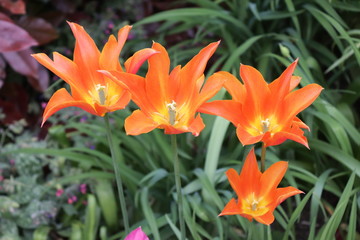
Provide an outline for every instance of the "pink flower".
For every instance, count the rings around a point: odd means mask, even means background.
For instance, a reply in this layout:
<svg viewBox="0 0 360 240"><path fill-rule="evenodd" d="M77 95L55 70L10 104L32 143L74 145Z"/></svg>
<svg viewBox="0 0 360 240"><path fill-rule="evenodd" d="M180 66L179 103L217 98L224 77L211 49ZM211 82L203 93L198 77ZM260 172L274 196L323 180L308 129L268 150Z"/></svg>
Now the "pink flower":
<svg viewBox="0 0 360 240"><path fill-rule="evenodd" d="M81 184L79 188L80 188L80 192L83 194L86 194L87 191L86 184Z"/></svg>
<svg viewBox="0 0 360 240"><path fill-rule="evenodd" d="M139 227L137 228L130 233L130 234L126 236L124 240L149 240L149 239L146 234L142 231L141 227Z"/></svg>
<svg viewBox="0 0 360 240"><path fill-rule="evenodd" d="M56 197L59 197L63 194L64 190L62 189L58 189L56 192Z"/></svg>
<svg viewBox="0 0 360 240"><path fill-rule="evenodd" d="M74 195L68 198L68 204L71 204L77 201L77 197Z"/></svg>

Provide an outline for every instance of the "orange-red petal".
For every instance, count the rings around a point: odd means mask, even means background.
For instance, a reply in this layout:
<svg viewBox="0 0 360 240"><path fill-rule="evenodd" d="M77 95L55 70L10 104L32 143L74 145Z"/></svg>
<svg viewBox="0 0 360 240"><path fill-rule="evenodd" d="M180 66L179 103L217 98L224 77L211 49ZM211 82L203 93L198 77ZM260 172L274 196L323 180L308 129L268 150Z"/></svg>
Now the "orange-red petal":
<svg viewBox="0 0 360 240"><path fill-rule="evenodd" d="M195 118L190 124L189 126L189 130L194 136L198 136L203 129L204 129L205 125L199 113Z"/></svg>
<svg viewBox="0 0 360 240"><path fill-rule="evenodd" d="M239 118L243 117L239 114L239 112L241 108L241 104L238 102L231 100L218 100L203 104L198 108L198 112L220 116L226 119L231 122L236 126L237 126L241 119Z"/></svg>
<svg viewBox="0 0 360 240"><path fill-rule="evenodd" d="M182 68L180 72L180 76L181 80L179 88L178 95L176 98L180 103L190 100L189 97L194 93L192 92L196 87L197 80L204 74L205 67L208 61L213 54L220 43L220 41L214 42L205 47L196 55ZM188 93L190 89L190 94Z"/></svg>
<svg viewBox="0 0 360 240"><path fill-rule="evenodd" d="M129 117L125 119L125 123L124 124L125 130L128 135L137 135L150 132L151 131L157 127L158 127L158 124L152 120L152 118L145 114L140 110L135 110Z"/></svg>
<svg viewBox="0 0 360 240"><path fill-rule="evenodd" d="M114 71L105 71L101 70L98 72L100 72L108 77L113 81L122 87L128 90L132 95L132 99L140 108L149 112L154 112L157 110L152 106L152 102L148 99L147 93L145 89L145 80L144 78L137 75L124 72Z"/></svg>
<svg viewBox="0 0 360 240"><path fill-rule="evenodd" d="M235 192L239 198L244 197L242 193L242 188L241 184L240 176L236 170L232 168L231 168L227 170L226 173L228 180L232 188Z"/></svg>
<svg viewBox="0 0 360 240"><path fill-rule="evenodd" d="M224 83L226 80L222 78L210 77L209 77L205 84L203 86L200 92L200 93L195 100L194 106L195 110L199 108L199 106L213 97L214 97L217 92L223 87Z"/></svg>
<svg viewBox="0 0 360 240"><path fill-rule="evenodd" d="M38 62L58 76L71 86L72 89L76 89L76 91L80 92L82 91L80 90L85 88L81 80L81 76L79 75L78 68L74 62L62 55L56 52L53 53L53 59L55 60L51 60L47 55L43 53L33 54L32 55Z"/></svg>
<svg viewBox="0 0 360 240"><path fill-rule="evenodd" d="M292 80L296 80L292 78L292 75L296 67L298 60L297 58L293 63L289 65L286 69L280 76L280 77L275 80L269 84L269 87L272 93L276 93L276 98L274 98L274 99L282 101L285 96L290 92L290 88L296 83L295 81L291 87L291 84Z"/></svg>
<svg viewBox="0 0 360 240"><path fill-rule="evenodd" d="M148 97L152 101L153 105L156 109L160 109L166 102L170 103L173 99L169 100L168 83L170 67L170 60L167 52L165 48L161 44L154 42L152 47L155 51L160 52L148 59L148 71L145 78L146 83L145 86L145 90Z"/></svg>
<svg viewBox="0 0 360 240"><path fill-rule="evenodd" d="M315 100L319 95L323 89L320 85L316 84L310 84L298 90L292 92L285 97L284 102L285 107L286 111L286 116L283 116L289 119L290 119L294 118L298 113L302 111L315 101Z"/></svg>
<svg viewBox="0 0 360 240"><path fill-rule="evenodd" d="M287 139L289 139L299 143L303 145L308 148L309 148L307 139L304 135L304 133L298 126L294 125L293 126L289 132L285 131L279 132L274 133L274 134L271 139L267 142L266 143L267 146L273 146L278 145L285 141Z"/></svg>
<svg viewBox="0 0 360 240"><path fill-rule="evenodd" d="M242 214L242 210L241 209L238 205L235 199L233 197L227 204L222 211L218 216L229 215Z"/></svg>
<svg viewBox="0 0 360 240"><path fill-rule="evenodd" d="M273 164L261 175L260 184L260 194L261 196L265 196L269 194L271 192L275 190L284 176L288 167L288 163L284 161L280 161Z"/></svg>
<svg viewBox="0 0 360 240"><path fill-rule="evenodd" d="M249 145L254 144L260 141L261 141L264 136L264 134L255 135L251 135L242 125L238 124L236 127L236 133L239 140L242 144L243 145Z"/></svg>
<svg viewBox="0 0 360 240"><path fill-rule="evenodd" d="M267 225L270 225L274 220L274 216L272 211L268 211L267 213L261 216L254 217L254 219L260 223Z"/></svg>
<svg viewBox="0 0 360 240"><path fill-rule="evenodd" d="M114 35L110 35L108 39L108 40L104 46L100 55L99 64L99 69L108 70L118 70L122 71L121 65L120 65L119 61L119 57L121 49Z"/></svg>
<svg viewBox="0 0 360 240"><path fill-rule="evenodd" d="M98 115L95 110L91 105L86 102L82 101L77 101L69 94L65 88L63 88L58 90L52 95L44 111L42 125L43 125L46 120L52 115L56 112L64 108L69 107L78 107L90 113L91 114Z"/></svg>
<svg viewBox="0 0 360 240"><path fill-rule="evenodd" d="M259 185L260 187L260 181L261 173L259 170L257 161L255 155L254 148L252 148L248 154L246 158L240 174L239 177L240 184L238 187L242 189L240 191L243 197L247 197L248 195L254 193L257 197L260 191Z"/></svg>
<svg viewBox="0 0 360 240"><path fill-rule="evenodd" d="M232 100L242 103L243 103L246 95L246 91L244 85L233 75L227 72L218 72L213 74L213 76L218 78L222 78L226 79L224 85L225 88L229 93L232 97Z"/></svg>
<svg viewBox="0 0 360 240"><path fill-rule="evenodd" d="M135 53L134 54L134 55L127 60L124 65L125 65L126 72L136 74L139 69L143 63L153 55L159 52L151 48L146 48L141 50L140 50Z"/></svg>
<svg viewBox="0 0 360 240"><path fill-rule="evenodd" d="M275 207L282 203L283 201L292 196L299 194L304 193L304 192L295 188L291 186L287 186L289 187L279 188L277 188L275 192L276 200L276 205Z"/></svg>
<svg viewBox="0 0 360 240"><path fill-rule="evenodd" d="M89 86L94 86L98 83L96 80L96 75L99 74L95 71L99 68L99 63L100 53L94 41L84 29L83 27L75 23L68 22L69 26L70 26L76 40L74 52L74 61L81 71L81 73L86 80L83 84L88 83L88 87ZM91 89L90 87L87 89Z"/></svg>
<svg viewBox="0 0 360 240"><path fill-rule="evenodd" d="M268 85L261 74L258 70L250 66L244 65L240 65L240 75L242 80L243 80L246 91L247 96L244 102L243 115L248 119L255 119L259 116L265 112L270 109L268 104L267 99L269 99L270 89L269 91Z"/></svg>

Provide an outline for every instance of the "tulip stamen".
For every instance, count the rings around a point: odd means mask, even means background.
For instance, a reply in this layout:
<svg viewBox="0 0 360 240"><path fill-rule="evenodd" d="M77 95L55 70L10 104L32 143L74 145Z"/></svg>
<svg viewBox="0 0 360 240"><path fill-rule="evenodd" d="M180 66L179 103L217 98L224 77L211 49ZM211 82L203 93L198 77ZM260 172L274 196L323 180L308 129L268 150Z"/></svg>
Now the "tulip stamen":
<svg viewBox="0 0 360 240"><path fill-rule="evenodd" d="M173 99L172 102L167 104L166 105L168 109L169 118L169 122L172 126L173 125L176 123L176 103Z"/></svg>
<svg viewBox="0 0 360 240"><path fill-rule="evenodd" d="M265 132L269 131L270 124L270 120L268 118L264 120L261 120L262 133L267 133Z"/></svg>
<svg viewBox="0 0 360 240"><path fill-rule="evenodd" d="M253 200L252 204L251 205L251 209L252 211L256 211L257 210L258 202L259 201Z"/></svg>
<svg viewBox="0 0 360 240"><path fill-rule="evenodd" d="M106 90L107 90L106 86L100 85L102 84L97 84L95 88L98 93L99 99L99 101L101 105L105 105L106 97Z"/></svg>

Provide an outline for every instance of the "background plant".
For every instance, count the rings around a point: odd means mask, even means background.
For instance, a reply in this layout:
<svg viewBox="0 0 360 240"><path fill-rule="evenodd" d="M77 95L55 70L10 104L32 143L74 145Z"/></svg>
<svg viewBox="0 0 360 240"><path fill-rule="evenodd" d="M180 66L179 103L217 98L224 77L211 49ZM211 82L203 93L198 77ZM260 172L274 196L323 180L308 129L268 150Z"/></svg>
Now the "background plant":
<svg viewBox="0 0 360 240"><path fill-rule="evenodd" d="M97 40L101 42L106 34L96 29L107 29L109 17L116 31L126 17L134 24L136 38L125 45L128 50L151 46L151 39L167 45L174 66L185 63L206 44L220 39L221 43L212 60L212 64L207 70L207 76L218 70L227 70L238 76L239 62L256 67L268 81L275 79L296 57L300 59L295 75L302 76L301 84L317 83L326 88L313 106L301 113L300 118L312 128L308 135L310 150L290 141L267 151L267 164L282 160L289 161L289 170L285 177L284 186L291 185L307 193L286 201L275 213L276 221L269 228L238 217L217 218L219 213L232 194L224 173L230 166L239 171L243 159L251 147L242 147L237 140L234 129L226 120L203 115L206 127L200 136L194 139L188 135L179 136L180 156L185 208L184 212L190 239L331 239L335 236L344 239L355 239L359 237L359 178L360 174L359 151L360 140L358 111L360 86L359 76L359 18L360 4L355 1L297 0L279 0L254 1L236 0L218 1L198 0L167 4L155 1L142 2L142 12L121 12L120 4L114 3L110 11L104 6L99 14L92 13L89 9L76 7L73 22L82 15L82 24L99 34ZM106 181L111 191L115 185L110 163L109 150L106 144L105 131L97 121L86 115L74 116L74 109L52 118L53 122L46 139L46 150L44 145L24 147L17 138L8 135L4 139L4 144L16 144L15 150L1 148L2 154L17 153L30 159L44 154L52 159L42 162L51 164L61 159L79 172L73 175L66 171L53 179L65 187L85 182L89 184L91 193L87 205L80 205L78 213L66 218L55 218L55 222L64 224L45 224L52 229L47 232L36 226L31 232L42 232L42 236L56 232L56 236L74 237L78 234L83 234L82 227L93 227L92 235L85 238L119 239L122 235L119 212L112 217L106 217L104 199L110 200L96 190L97 181ZM126 173L124 179L128 204L133 228L140 225L151 239L171 239L178 235L174 185L172 173L171 150L168 136L164 136L158 131L135 137L126 136L122 129L124 118L129 115L130 109L112 114L114 130L123 158L121 165ZM65 46L71 47L67 37L63 37L47 46L49 52ZM37 185L45 184L47 179L37 179ZM223 91L216 98L229 98ZM14 201L12 193L1 193ZM29 132L30 136L39 134L37 129ZM20 225L19 236L26 236ZM56 183L50 188L55 195ZM112 228L110 219L118 224ZM11 133L7 125L3 132ZM142 18L147 14L151 15L141 20L134 17ZM52 89L43 96L50 96ZM11 174L6 173L5 178L9 179ZM91 1L97 7L98 1ZM60 216L68 216L60 211ZM80 6L81 1L73 3Z"/></svg>

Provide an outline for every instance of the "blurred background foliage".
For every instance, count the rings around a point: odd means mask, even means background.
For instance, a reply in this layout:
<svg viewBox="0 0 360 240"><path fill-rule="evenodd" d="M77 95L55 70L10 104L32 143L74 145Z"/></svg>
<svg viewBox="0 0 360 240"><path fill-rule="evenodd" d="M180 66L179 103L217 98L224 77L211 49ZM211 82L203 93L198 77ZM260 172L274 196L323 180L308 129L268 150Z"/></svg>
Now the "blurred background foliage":
<svg viewBox="0 0 360 240"><path fill-rule="evenodd" d="M123 239L123 230L109 152L102 120L89 115L78 109L64 109L56 114L40 129L42 110L50 96L65 83L35 62L29 55L34 52L44 52L49 55L55 50L71 59L74 39L65 20L73 21L83 25L100 47L111 33L116 33L125 23L134 25L121 57L125 59L140 48L151 46L151 40L157 41L167 46L173 66L185 63L204 46L211 42L221 40L221 44L209 62L207 76L218 70L228 71L239 77L239 63L257 67L269 82L276 78L294 59L300 58L295 74L302 77L301 86L316 82L326 89L312 106L301 113L300 118L310 126L312 132L306 132L311 150L291 141L269 149L267 156L267 165L280 160L289 161L289 169L281 186L293 185L306 193L287 200L275 211L276 221L269 227L236 216L216 217L233 194L224 173L230 167L239 170L250 147L242 147L235 134L235 128L224 119L204 115L206 127L197 139L189 134L178 135L185 209L188 239L360 239L359 209L360 145L359 118L360 74L360 2L348 0L190 0L182 1L140 0L129 1L63 0L0 0L0 101L0 239ZM119 161L123 174L127 203L132 227L142 226L151 239L174 239L178 237L175 190L169 137L158 131L134 137L126 135L123 129L124 120L135 107L131 105L126 110L115 112L111 116L119 151L122 157ZM230 98L223 90L215 98Z"/></svg>

